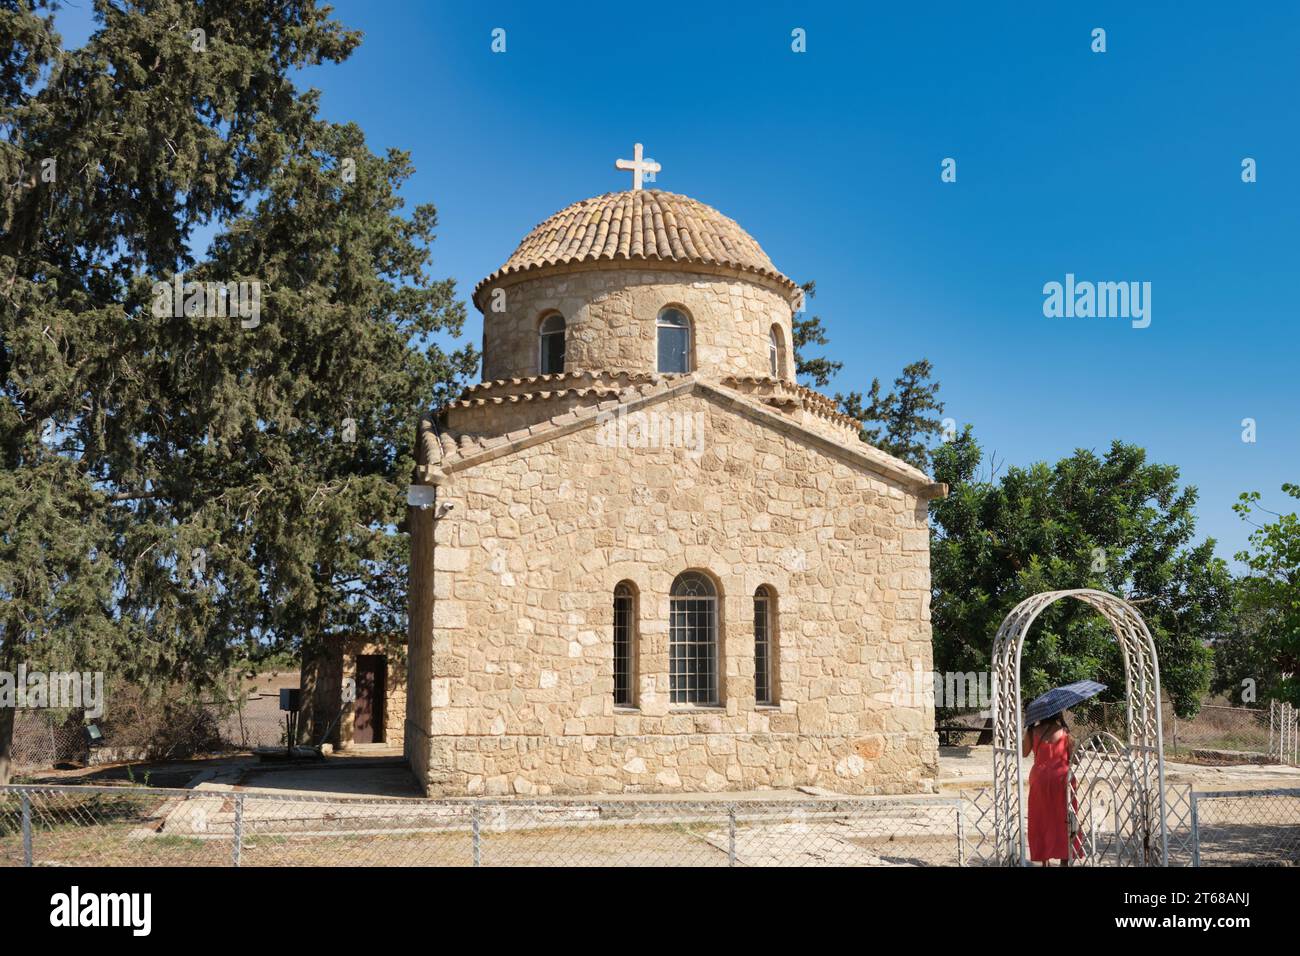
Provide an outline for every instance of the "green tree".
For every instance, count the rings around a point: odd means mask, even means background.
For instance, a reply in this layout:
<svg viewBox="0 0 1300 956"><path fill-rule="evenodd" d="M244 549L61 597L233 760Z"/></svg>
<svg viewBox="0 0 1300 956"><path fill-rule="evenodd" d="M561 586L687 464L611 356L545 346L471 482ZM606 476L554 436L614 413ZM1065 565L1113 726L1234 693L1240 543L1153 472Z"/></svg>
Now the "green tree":
<svg viewBox="0 0 1300 956"><path fill-rule="evenodd" d="M942 421L937 417L943 413L944 403L938 399L939 383L930 379L934 369L928 360L922 359L906 366L889 393L883 395L880 380L874 378L865 398L858 391L835 397L844 413L863 422L861 439L924 470L930 467L930 448L934 438L942 432Z"/></svg>
<svg viewBox="0 0 1300 956"><path fill-rule="evenodd" d="M26 467L0 470L0 670L14 676L18 663L26 664L29 671L70 671L101 670L132 649L123 639L113 615L111 563L103 557L112 551L112 535L104 521L104 498L83 480L74 463L36 447L26 450ZM0 702L0 784L8 782L16 700Z"/></svg>
<svg viewBox="0 0 1300 956"><path fill-rule="evenodd" d="M1213 636L1214 668L1210 693L1224 696L1237 705L1256 706L1271 699L1285 699L1285 684L1290 675L1279 669L1271 646L1271 637L1277 626L1278 610L1264 599L1259 580L1249 574L1233 580L1233 611L1225 632Z"/></svg>
<svg viewBox="0 0 1300 956"><path fill-rule="evenodd" d="M842 363L828 359L824 356L810 356L808 352L811 346L827 346L829 341L819 316L795 315L793 322L793 345L797 378L813 387L825 388L833 377L842 370ZM806 302L816 296L815 281L809 281L801 286Z"/></svg>
<svg viewBox="0 0 1300 956"><path fill-rule="evenodd" d="M930 380L934 369L928 360L923 359L907 365L888 394L883 394L879 379L874 379L865 397L859 392L834 395L841 412L862 422L861 439L924 470L929 467L930 446L942 430L943 403L938 399L939 382ZM797 376L810 387L825 388L842 369L844 363L808 354L812 346L828 346L829 340L820 316L795 317L793 324L794 352ZM806 301L816 297L816 282L810 281L801 286Z"/></svg>
<svg viewBox="0 0 1300 956"><path fill-rule="evenodd" d="M1181 715L1193 715L1210 683L1212 656L1206 640L1225 629L1231 609L1231 579L1225 564L1213 555L1213 539L1193 543L1196 489L1179 486L1177 467L1147 462L1145 450L1116 440L1103 457L1082 449L1056 463L1009 468L1004 475L981 474L982 453L968 425L961 435L935 450L934 477L950 486L949 497L931 503L932 613L936 668L941 671L986 671L993 638L1003 618L1019 601L1041 591L1089 587L1123 595L1139 608L1156 642L1163 688ZM1022 687L1030 697L1058 684L1090 677L1108 684L1108 699L1122 699L1125 690L1121 654L1104 619L1079 602L1059 602L1042 614L1023 652Z"/></svg>
<svg viewBox="0 0 1300 956"><path fill-rule="evenodd" d="M1283 515L1263 509L1258 491L1241 495L1233 510L1257 528L1249 536L1249 548L1238 553L1236 559L1244 563L1251 573L1239 580L1238 603L1241 623L1224 642L1223 660L1216 673L1216 684L1228 692L1240 692L1243 681L1251 681L1260 700L1276 699L1300 705L1300 518L1295 511ZM1293 499L1300 499L1300 484L1283 483L1282 492Z"/></svg>
<svg viewBox="0 0 1300 956"><path fill-rule="evenodd" d="M8 187L0 213L0 440L6 479L4 507L18 520L0 535L0 662L64 660L144 681L204 684L231 659L289 647L309 651L327 632L400 627L405 566L402 498L417 418L478 366L473 348L445 354L435 341L459 334L465 313L452 284L428 275L437 214L427 205L405 212L397 191L412 171L406 154L373 155L358 128L317 117L317 94L296 89L288 77L302 66L345 60L360 40L313 3L267 4L259 0L95 2L98 28L82 49L63 50L43 0L0 0L0 35L11 37L0 63L0 178ZM185 282L256 282L261 293L259 321L156 313L157 288L179 274ZM190 250L196 228L215 223L218 235L201 261ZM10 739L0 723L0 780Z"/></svg>

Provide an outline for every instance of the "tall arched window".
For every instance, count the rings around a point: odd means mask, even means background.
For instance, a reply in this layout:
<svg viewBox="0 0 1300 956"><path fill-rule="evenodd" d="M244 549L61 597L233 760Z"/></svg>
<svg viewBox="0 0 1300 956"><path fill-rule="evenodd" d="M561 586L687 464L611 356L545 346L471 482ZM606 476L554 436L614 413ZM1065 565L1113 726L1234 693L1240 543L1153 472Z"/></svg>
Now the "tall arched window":
<svg viewBox="0 0 1300 956"><path fill-rule="evenodd" d="M783 336L780 326L774 324L771 328L769 338L769 361L771 378L783 378L784 362Z"/></svg>
<svg viewBox="0 0 1300 956"><path fill-rule="evenodd" d="M637 616L636 611L636 592L632 585L627 581L618 583L614 591L613 625L614 705L620 707L635 707L635 701Z"/></svg>
<svg viewBox="0 0 1300 956"><path fill-rule="evenodd" d="M544 318L539 327L539 374L558 374L564 372L565 354L565 318L556 312Z"/></svg>
<svg viewBox="0 0 1300 956"><path fill-rule="evenodd" d="M775 677L776 667L776 646L775 642L776 604L775 592L765 584L755 591L754 599L755 698L758 705L773 705L777 702Z"/></svg>
<svg viewBox="0 0 1300 956"><path fill-rule="evenodd" d="M657 319L657 368L660 373L684 373L690 371L690 321L684 312L674 307L668 307L661 310Z"/></svg>
<svg viewBox="0 0 1300 956"><path fill-rule="evenodd" d="M673 583L670 598L670 633L669 638L670 702L677 703L716 705L718 701L718 657L717 592L712 580L700 572L688 571L678 576Z"/></svg>

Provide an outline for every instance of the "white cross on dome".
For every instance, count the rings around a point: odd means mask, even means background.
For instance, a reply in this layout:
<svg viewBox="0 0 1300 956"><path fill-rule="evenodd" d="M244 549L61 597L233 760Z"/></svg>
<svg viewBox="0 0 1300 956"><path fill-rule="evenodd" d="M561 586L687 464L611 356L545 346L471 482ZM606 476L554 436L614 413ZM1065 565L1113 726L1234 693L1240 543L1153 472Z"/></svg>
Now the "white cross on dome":
<svg viewBox="0 0 1300 956"><path fill-rule="evenodd" d="M635 143L634 148L634 160L616 159L616 168L622 170L629 170L633 172L633 191L642 189L643 173L656 173L661 170L661 165L651 159L643 159L643 147L642 143Z"/></svg>

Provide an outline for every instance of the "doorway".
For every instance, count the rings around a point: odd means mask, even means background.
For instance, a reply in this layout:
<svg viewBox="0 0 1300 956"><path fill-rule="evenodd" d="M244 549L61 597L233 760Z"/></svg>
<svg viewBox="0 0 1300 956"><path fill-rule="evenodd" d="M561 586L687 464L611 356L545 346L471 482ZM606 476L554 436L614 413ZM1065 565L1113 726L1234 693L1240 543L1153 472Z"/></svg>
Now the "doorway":
<svg viewBox="0 0 1300 956"><path fill-rule="evenodd" d="M353 743L358 744L383 743L384 738L385 703L387 676L387 658L383 655L357 655L356 660L356 696L354 708Z"/></svg>

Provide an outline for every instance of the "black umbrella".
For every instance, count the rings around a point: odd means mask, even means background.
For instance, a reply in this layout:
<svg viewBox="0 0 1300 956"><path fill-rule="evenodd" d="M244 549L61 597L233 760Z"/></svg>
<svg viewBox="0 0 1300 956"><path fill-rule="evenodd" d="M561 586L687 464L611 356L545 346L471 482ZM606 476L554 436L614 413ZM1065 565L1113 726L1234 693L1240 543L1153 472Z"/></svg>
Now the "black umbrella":
<svg viewBox="0 0 1300 956"><path fill-rule="evenodd" d="M1105 690L1106 685L1090 680L1083 680L1055 688L1038 697L1027 706L1025 713L1025 722L1030 725L1061 712L1082 702Z"/></svg>

